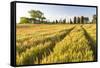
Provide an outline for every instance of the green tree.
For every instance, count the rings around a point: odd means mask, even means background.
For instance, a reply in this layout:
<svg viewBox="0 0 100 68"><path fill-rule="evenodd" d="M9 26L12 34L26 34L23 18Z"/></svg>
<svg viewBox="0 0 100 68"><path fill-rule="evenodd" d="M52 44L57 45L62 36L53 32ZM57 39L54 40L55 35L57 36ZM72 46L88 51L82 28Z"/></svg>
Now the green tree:
<svg viewBox="0 0 100 68"><path fill-rule="evenodd" d="M23 24L25 24L30 23L28 18L24 17L20 17L20 22L18 23Z"/></svg>
<svg viewBox="0 0 100 68"><path fill-rule="evenodd" d="M77 17L77 23L80 24L80 17Z"/></svg>
<svg viewBox="0 0 100 68"><path fill-rule="evenodd" d="M37 10L36 12L38 16L39 17L37 17L40 22L44 17L42 16L44 15L41 11Z"/></svg>
<svg viewBox="0 0 100 68"><path fill-rule="evenodd" d="M43 17L41 17L41 22L44 23L42 22L46 19L43 15Z"/></svg>
<svg viewBox="0 0 100 68"><path fill-rule="evenodd" d="M70 24L72 24L73 23L71 19L70 20Z"/></svg>
<svg viewBox="0 0 100 68"><path fill-rule="evenodd" d="M76 18L75 16L74 18L74 24L76 24L77 23Z"/></svg>
<svg viewBox="0 0 100 68"><path fill-rule="evenodd" d="M63 19L63 22L61 23L66 24L66 19Z"/></svg>
<svg viewBox="0 0 100 68"><path fill-rule="evenodd" d="M55 24L59 23L57 19L55 23L57 23Z"/></svg>
<svg viewBox="0 0 100 68"><path fill-rule="evenodd" d="M41 11L37 10L30 10L29 13L32 18L38 20L40 22L44 20L42 19L46 19L44 16L44 15Z"/></svg>
<svg viewBox="0 0 100 68"><path fill-rule="evenodd" d="M92 23L96 23L96 19L97 19L96 15L93 15Z"/></svg>
<svg viewBox="0 0 100 68"><path fill-rule="evenodd" d="M38 18L38 12L37 14L36 10L30 10L29 13L31 17L31 18L35 19Z"/></svg>
<svg viewBox="0 0 100 68"><path fill-rule="evenodd" d="M83 23L84 25L84 16L81 16L80 20L82 25Z"/></svg>

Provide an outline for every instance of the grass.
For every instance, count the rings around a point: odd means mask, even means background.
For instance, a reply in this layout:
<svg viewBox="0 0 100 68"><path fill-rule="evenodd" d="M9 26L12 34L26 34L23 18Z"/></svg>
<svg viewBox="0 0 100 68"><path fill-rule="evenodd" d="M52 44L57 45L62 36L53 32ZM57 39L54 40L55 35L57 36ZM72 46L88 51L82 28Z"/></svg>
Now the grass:
<svg viewBox="0 0 100 68"><path fill-rule="evenodd" d="M93 57L95 56L93 48L93 46L91 50L91 44L89 43L91 37L92 41L93 39L92 44L93 42L96 46L96 28L95 24L83 24L85 25L79 24L30 24L32 25L28 24L17 24L16 31L17 36L16 43L16 52L17 56L16 57L16 61L17 65L34 64L43 64L54 63L71 62L89 61L94 61L95 58ZM87 32L90 38L89 38L87 38L87 34L86 36L85 31Z"/></svg>

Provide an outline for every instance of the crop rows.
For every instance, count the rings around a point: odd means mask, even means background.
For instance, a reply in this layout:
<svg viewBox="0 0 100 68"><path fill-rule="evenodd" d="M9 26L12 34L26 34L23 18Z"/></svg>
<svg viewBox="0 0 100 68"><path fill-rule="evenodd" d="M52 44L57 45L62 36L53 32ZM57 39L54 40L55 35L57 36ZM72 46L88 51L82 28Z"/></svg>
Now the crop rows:
<svg viewBox="0 0 100 68"><path fill-rule="evenodd" d="M23 38L19 39L17 36L17 38L16 42L17 40L16 44L17 54L19 54L24 51L28 48L30 48L32 46L36 46L41 43L43 44L45 42L50 40L54 41L52 40L56 41L59 41L59 38L63 38L63 37L66 33L66 31L69 32L67 30L71 31L69 30L74 26L70 27L69 27L66 29L65 28L57 30L59 29L55 28L57 29L54 29L55 25L54 27L53 25L53 29L54 30L50 31L52 28L52 27L50 28L48 26L47 29L46 29L44 33L44 27L41 31L40 33L40 31L38 32L39 31L35 32L36 30L37 29L34 30L30 28L26 29L27 28L23 29L21 29L22 31L18 30L21 31L17 33L20 33L21 36L25 38ZM24 30L30 30L28 31L27 31L23 33L23 31ZM58 26L56 26L59 28L62 28ZM29 31L31 34L29 36ZM47 30L48 28L49 28L49 30ZM26 35L22 35L25 34L26 33ZM18 36L20 35L18 34L17 34ZM42 32L42 30L43 30L43 31ZM55 30L56 30L56 31L55 32ZM30 31L31 31L32 32L30 32ZM33 32L35 33L32 33ZM37 35L34 35L35 34ZM58 40L56 40L56 39L57 39ZM22 33L21 33L21 32L22 32Z"/></svg>
<svg viewBox="0 0 100 68"><path fill-rule="evenodd" d="M91 37L92 38L94 43L96 44L96 25L94 24L90 24L92 25L85 25L83 26L84 28Z"/></svg>
<svg viewBox="0 0 100 68"><path fill-rule="evenodd" d="M68 27L70 28L60 30L60 31L52 33L52 34L46 36L42 35L42 36L43 37L39 36L38 37L34 39L34 37L31 39L33 39L30 45L29 41L28 44L27 42L25 47L24 43L22 46L17 44L17 63L20 64L32 64L33 61L35 64L35 61L38 57L39 59L38 63L42 57L44 53L47 54L48 54L49 51L52 51L52 49L56 43L63 39L67 33L68 33L74 28L72 27ZM17 41L20 43L22 43L22 41ZM26 41L28 41L27 39Z"/></svg>
<svg viewBox="0 0 100 68"><path fill-rule="evenodd" d="M16 48L16 52L17 56L16 57L16 61L17 65L22 65L27 64L25 65L32 64L38 64L55 63L71 62L88 61L93 61L95 59L95 55L96 51L95 52L94 45L97 46L96 45L96 29L94 24L88 25L60 25L44 25L40 24L38 28L37 25L29 26L31 25L24 25L21 29L21 25L17 27L17 31ZM93 46L92 43L94 44Z"/></svg>
<svg viewBox="0 0 100 68"><path fill-rule="evenodd" d="M81 26L77 26L74 30L71 31L69 35L68 35L60 42L56 44L54 50L53 48L53 53L52 53L47 57L46 57L42 60L41 64L48 63L58 63L69 62L73 62L88 61L93 61L94 60L93 57L93 51L92 51L88 41L85 36L84 33L83 28L82 30Z"/></svg>

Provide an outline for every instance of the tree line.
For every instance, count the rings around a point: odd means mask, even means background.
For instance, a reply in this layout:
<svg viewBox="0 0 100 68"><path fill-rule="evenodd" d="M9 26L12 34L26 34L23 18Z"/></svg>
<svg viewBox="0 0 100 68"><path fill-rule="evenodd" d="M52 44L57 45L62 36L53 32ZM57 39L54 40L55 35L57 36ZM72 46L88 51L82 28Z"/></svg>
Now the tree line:
<svg viewBox="0 0 100 68"><path fill-rule="evenodd" d="M30 14L30 18L24 17L20 17L20 22L18 23L23 24L85 24L92 23L96 23L96 15L93 15L93 17L91 23L88 17L81 16L79 17L74 16L74 17L72 20L71 17L69 22L67 22L65 17L65 19L56 20L51 22L52 21L47 21L45 15L44 17L44 13L38 10L30 10L28 13Z"/></svg>
<svg viewBox="0 0 100 68"><path fill-rule="evenodd" d="M73 22L70 18L70 23L73 24L84 24L89 23L89 18L87 17L82 16L78 17L75 16L73 20Z"/></svg>

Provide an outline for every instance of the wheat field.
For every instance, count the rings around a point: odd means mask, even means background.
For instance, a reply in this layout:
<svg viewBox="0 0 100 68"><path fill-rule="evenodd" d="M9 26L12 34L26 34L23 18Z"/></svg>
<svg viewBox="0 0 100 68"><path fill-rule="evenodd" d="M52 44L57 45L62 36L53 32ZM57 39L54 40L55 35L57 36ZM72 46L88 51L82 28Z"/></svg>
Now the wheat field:
<svg viewBox="0 0 100 68"><path fill-rule="evenodd" d="M17 24L16 29L16 64L19 65L39 64L43 64L58 63L73 62L90 61L95 61L96 59L96 24Z"/></svg>

